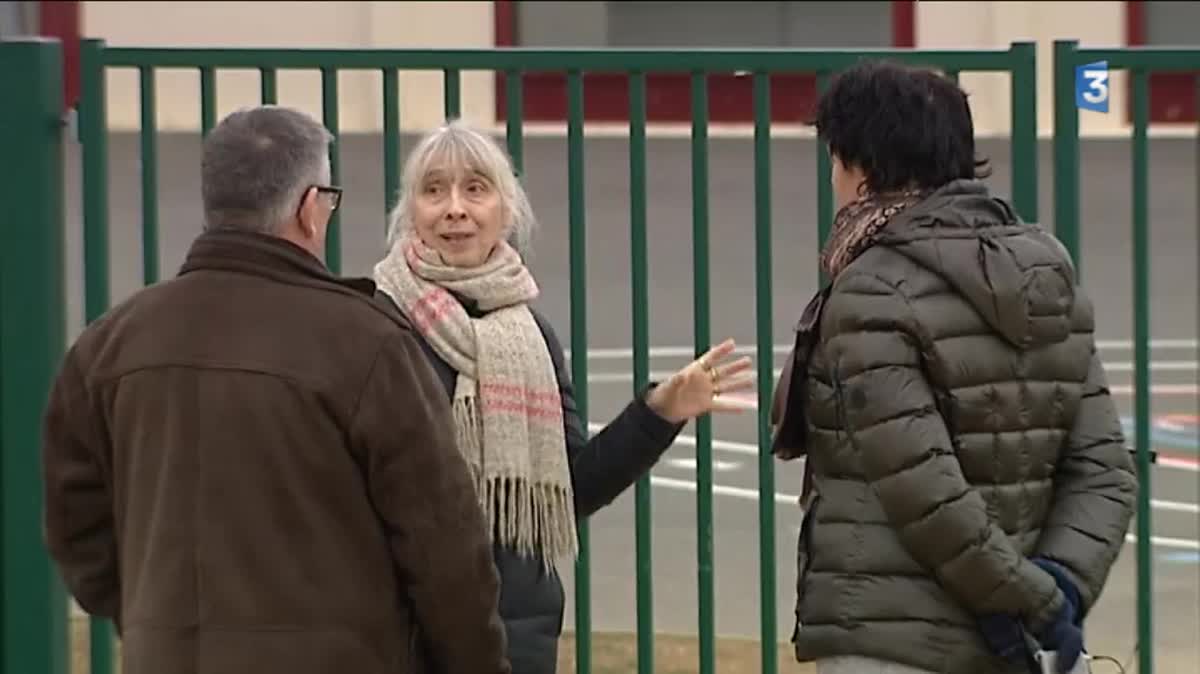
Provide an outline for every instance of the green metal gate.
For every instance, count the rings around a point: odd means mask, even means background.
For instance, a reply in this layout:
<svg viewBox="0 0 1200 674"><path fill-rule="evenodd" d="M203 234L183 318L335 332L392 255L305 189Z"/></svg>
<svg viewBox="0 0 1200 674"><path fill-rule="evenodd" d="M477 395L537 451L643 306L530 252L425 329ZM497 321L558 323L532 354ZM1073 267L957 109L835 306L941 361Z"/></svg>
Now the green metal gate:
<svg viewBox="0 0 1200 674"><path fill-rule="evenodd" d="M1133 48L1117 49L1079 49L1077 41L1055 41L1054 50L1054 103L1055 211L1056 233L1072 253L1078 266L1081 234L1080 210L1079 112L1076 106L1076 68L1091 63L1106 62L1108 70L1128 70L1132 77L1130 101L1132 113L1132 211L1131 215L1134 352L1134 442L1139 488L1136 523L1137 577L1138 672L1152 673L1154 669L1151 498L1151 478L1150 315L1150 283L1149 154L1148 137L1150 99L1149 76L1151 72L1174 71L1200 71L1200 49Z"/></svg>
<svg viewBox="0 0 1200 674"><path fill-rule="evenodd" d="M776 673L775 488L768 413L774 383L771 297L770 74L785 72L814 72L820 89L834 72L862 58L885 57L937 67L956 77L967 70L1009 73L1012 97L1012 198L1023 219L1038 220L1036 68L1034 43L1016 43L998 50L402 50L308 50L112 48L95 39L82 43L80 136L83 147L83 182L86 321L92 321L109 308L107 136L105 74L111 68L134 68L140 73L141 110L143 282L159 280L156 184L155 73L167 69L198 70L202 133L216 125L216 71L231 68L259 70L263 103L275 102L279 70L308 70L321 72L324 124L338 136L337 73L351 69L382 74L385 203L380 204L381 239L383 214L392 206L399 180L399 70L441 71L444 78L444 114L459 115L462 70L503 71L507 97L507 146L519 171L523 168L522 72L567 72L571 353L587 353L584 161L584 72L619 72L629 75L630 201L634 389L642 388L649 376L648 260L646 238L646 75L655 72L690 73L691 99L694 343L697 355L709 347L708 150L708 74L741 71L753 76L758 445L762 673ZM0 276L0 355L5 375L0 402L0 430L3 434L3 610L0 628L3 674L64 673L62 596L41 550L36 464L40 404L63 348L61 286L32 291L14 277L31 265L46 265L61 273L61 127L31 135L23 130L59 119L55 101L33 95L56 86L57 47L15 43L0 45L0 85L20 106L3 105L5 144L46 160L54 171L33 172L7 161L0 192L22 226L3 228L4 271ZM1088 52L1061 47L1057 52L1056 176L1058 229L1078 260L1078 128L1068 118L1073 113L1072 64L1103 54L1117 67L1184 67L1152 50ZM710 419L696 422L697 491L696 501L699 673L715 671L715 604L713 596L712 441ZM639 674L653 673L652 500L648 477L636 484L637 618ZM576 571L577 672L591 672L589 541L587 521L579 524L581 552ZM834 215L829 157L822 147L817 154L818 240L826 238ZM1135 224L1142 237L1138 275L1145 275L1145 106L1140 107L1141 169L1135 172ZM1146 481L1146 329L1143 315L1138 333L1139 455ZM91 672L106 674L113 668L112 635L106 623L92 621ZM581 418L588 419L588 359L571 359ZM340 225L335 215L329 229L327 252L330 268L341 270ZM35 302L43 302L36 325L24 319L20 332L11 327L18 313ZM1146 612L1142 625L1149 631L1149 570L1139 590ZM32 611L52 630L31 630L25 624ZM1148 559L1149 536L1138 536L1139 564ZM331 147L334 181L340 180L339 149ZM1142 513L1148 512L1148 481L1144 483Z"/></svg>

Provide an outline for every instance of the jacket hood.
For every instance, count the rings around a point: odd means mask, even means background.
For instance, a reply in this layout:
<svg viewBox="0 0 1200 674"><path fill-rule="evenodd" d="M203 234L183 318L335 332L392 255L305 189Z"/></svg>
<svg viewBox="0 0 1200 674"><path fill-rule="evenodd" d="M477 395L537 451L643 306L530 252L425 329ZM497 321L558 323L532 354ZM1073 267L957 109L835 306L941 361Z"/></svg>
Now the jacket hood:
<svg viewBox="0 0 1200 674"><path fill-rule="evenodd" d="M946 279L998 333L1014 346L1025 349L1065 340L1071 332L1071 317L1075 301L1075 270L1067 250L1056 238L1035 225L1023 223L1009 204L990 195L983 182L962 179L945 186L900 214L881 232L878 243L892 249Z"/></svg>

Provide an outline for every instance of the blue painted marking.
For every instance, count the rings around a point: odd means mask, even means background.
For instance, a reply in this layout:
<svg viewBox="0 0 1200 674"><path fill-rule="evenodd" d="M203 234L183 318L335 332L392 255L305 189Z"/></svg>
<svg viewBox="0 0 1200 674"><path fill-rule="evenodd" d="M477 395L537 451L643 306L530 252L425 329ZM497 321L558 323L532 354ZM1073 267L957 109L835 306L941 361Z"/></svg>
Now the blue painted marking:
<svg viewBox="0 0 1200 674"><path fill-rule="evenodd" d="M1158 556L1159 560L1169 563L1190 564L1200 564L1200 551L1176 551L1172 552L1160 553Z"/></svg>
<svg viewBox="0 0 1200 674"><path fill-rule="evenodd" d="M1183 450L1195 453L1200 452L1200 427L1190 426L1183 432L1162 428L1156 423L1151 429L1151 440L1155 448L1166 449ZM1133 417L1122 416L1121 421L1123 430L1127 436L1132 436L1135 430Z"/></svg>

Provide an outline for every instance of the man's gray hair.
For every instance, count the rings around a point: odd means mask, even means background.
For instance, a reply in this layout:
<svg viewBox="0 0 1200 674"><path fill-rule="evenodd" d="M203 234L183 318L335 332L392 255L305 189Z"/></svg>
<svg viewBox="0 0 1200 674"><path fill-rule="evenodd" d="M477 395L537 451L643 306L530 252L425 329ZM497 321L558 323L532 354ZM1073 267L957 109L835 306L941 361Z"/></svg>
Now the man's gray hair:
<svg viewBox="0 0 1200 674"><path fill-rule="evenodd" d="M328 149L333 137L324 126L303 112L281 106L262 106L237 111L224 118L208 135L204 142L201 176L205 229L234 229L277 235L285 223L297 213L302 195L310 186L329 183L330 174Z"/></svg>
<svg viewBox="0 0 1200 674"><path fill-rule="evenodd" d="M443 165L465 168L480 173L495 185L501 198L505 216L505 236L522 257L528 259L537 222L527 194L516 175L509 156L493 138L460 120L454 120L429 132L412 150L406 160L402 174L397 203L389 215L388 238L389 248L399 238L411 230L413 202L426 176L433 168Z"/></svg>

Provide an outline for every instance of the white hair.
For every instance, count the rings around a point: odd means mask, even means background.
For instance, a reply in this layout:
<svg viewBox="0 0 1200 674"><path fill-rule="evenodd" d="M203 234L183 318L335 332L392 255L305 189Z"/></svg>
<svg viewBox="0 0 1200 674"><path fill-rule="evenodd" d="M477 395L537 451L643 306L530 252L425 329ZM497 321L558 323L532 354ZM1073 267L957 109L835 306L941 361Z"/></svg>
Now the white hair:
<svg viewBox="0 0 1200 674"><path fill-rule="evenodd" d="M446 164L480 173L495 185L500 196L504 215L504 235L521 256L527 259L537 224L527 193L516 176L509 156L493 138L459 120L452 120L430 132L420 140L407 157L402 173L397 202L388 218L388 244L389 248L402 236L411 231L413 201L426 175L434 168Z"/></svg>

